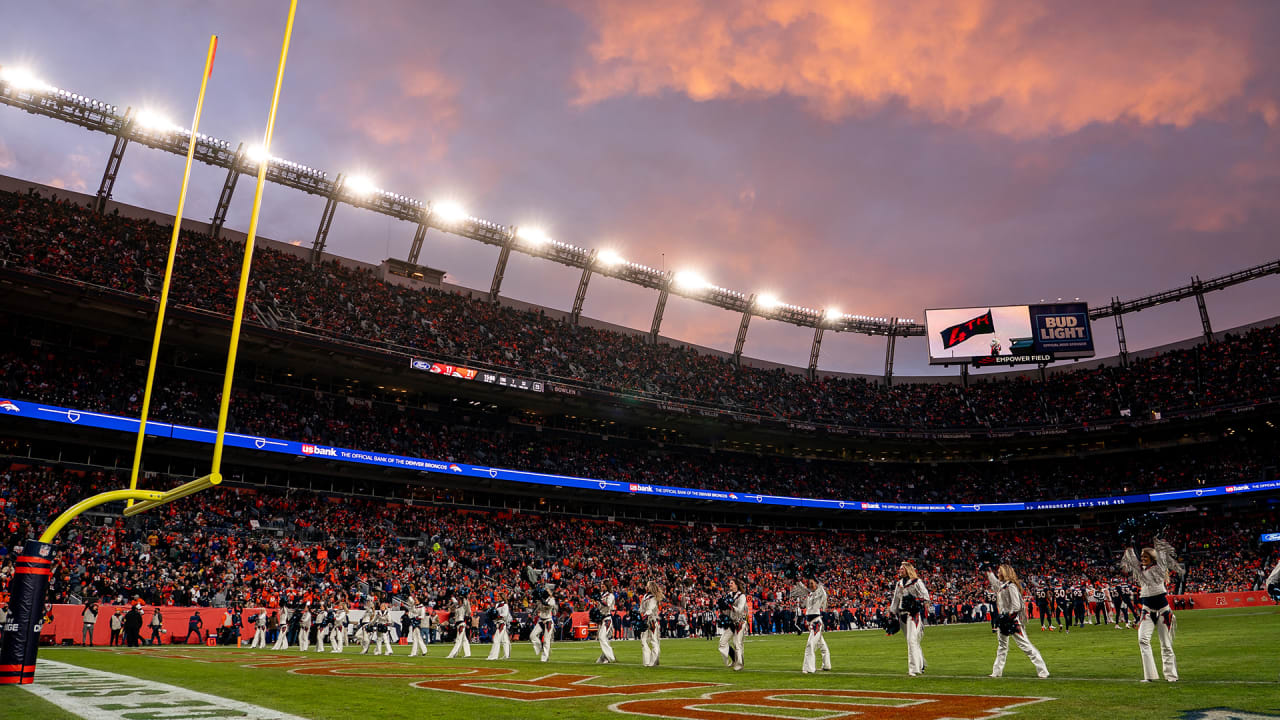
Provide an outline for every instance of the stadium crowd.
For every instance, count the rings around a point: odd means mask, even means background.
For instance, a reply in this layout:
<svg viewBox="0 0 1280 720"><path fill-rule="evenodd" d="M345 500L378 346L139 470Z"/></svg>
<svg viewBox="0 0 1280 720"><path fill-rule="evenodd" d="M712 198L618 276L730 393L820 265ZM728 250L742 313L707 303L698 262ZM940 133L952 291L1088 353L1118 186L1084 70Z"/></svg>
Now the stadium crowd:
<svg viewBox="0 0 1280 720"><path fill-rule="evenodd" d="M671 634L697 633L697 620L710 612L731 576L744 582L757 613L757 630L791 631L788 566L797 561L818 570L830 593L834 628L861 618L864 626L882 617L897 564L913 559L933 594L933 622L970 620L987 598L987 585L975 568L995 558L1016 565L1032 588L1122 582L1116 565L1125 544L1147 543L1154 526L986 531L916 532L771 531L764 528L606 521L559 515L480 511L317 494L305 491L280 492L223 485L127 521L112 514L81 516L61 534L51 583L50 601L258 607L335 600L361 602L373 593L385 598L426 597L440 607L451 592L469 587L478 614L507 596L517 611L529 610L529 585L518 569L536 566L555 587L563 613L584 609L602 586L617 590L623 615L635 607L644 582L657 578L667 589ZM1252 590L1273 561L1255 543L1260 528L1273 528L1280 517L1275 510L1251 510L1233 520L1199 514L1167 518L1162 529L1189 567L1186 592ZM128 480L110 471L46 466L11 459L0 474L0 587L7 587L19 545L76 500Z"/></svg>
<svg viewBox="0 0 1280 720"><path fill-rule="evenodd" d="M1069 425L1280 398L1280 329L1271 326L1207 346L1169 352L1122 367L1106 367L1052 375L1045 381L1020 379L953 384L902 384L886 387L855 378L827 377L814 381L779 369L738 368L723 358L667 343L647 344L643 336L572 325L539 312L513 309L461 294L413 289L380 281L371 272L331 261L316 269L296 255L260 247L256 252L249 299L285 327L375 346L395 345L435 360L506 368L515 373L624 393L639 393L666 400L709 405L771 417L860 427L938 429ZM7 267L71 279L134 295L158 297L170 230L154 222L117 215L101 216L69 202L30 194L0 193L0 261ZM185 232L180 247L172 303L229 315L239 245Z"/></svg>
<svg viewBox="0 0 1280 720"><path fill-rule="evenodd" d="M599 434L512 422L508 412L486 415L467 405L465 412L421 403L374 400L246 379L234 389L229 429L241 433L415 457L619 481L728 491L883 502L986 502L1081 498L1254 482L1275 469L1280 443L1277 433L1233 437L1196 445L1056 459L929 463L842 461L708 449L668 440L656 454L652 440L615 425L606 444ZM0 351L0 396L75 408L137 417L146 371L126 354L41 343ZM209 428L215 427L221 379L212 374L166 365L159 374L150 418Z"/></svg>

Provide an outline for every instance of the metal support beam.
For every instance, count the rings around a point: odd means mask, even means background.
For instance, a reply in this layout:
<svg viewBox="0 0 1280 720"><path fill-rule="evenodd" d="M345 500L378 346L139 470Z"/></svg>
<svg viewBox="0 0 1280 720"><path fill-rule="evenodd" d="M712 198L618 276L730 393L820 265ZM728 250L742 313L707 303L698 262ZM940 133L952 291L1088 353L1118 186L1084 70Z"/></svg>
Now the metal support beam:
<svg viewBox="0 0 1280 720"><path fill-rule="evenodd" d="M592 250L589 258L585 264L580 278L571 312L571 324L576 326L579 322L596 257L598 251Z"/></svg>
<svg viewBox="0 0 1280 720"><path fill-rule="evenodd" d="M498 303L501 285L504 279L505 271L517 233L517 227L512 227L506 241L502 246L494 271L489 294L489 302Z"/></svg>
<svg viewBox="0 0 1280 720"><path fill-rule="evenodd" d="M132 127L131 109L126 109L123 124L119 132L115 137L112 150L107 163L94 204L94 212L100 214L105 211L107 201L111 198L115 181L118 175L123 156L129 142L129 133Z"/></svg>
<svg viewBox="0 0 1280 720"><path fill-rule="evenodd" d="M417 266L428 227L428 225L425 217L424 220L417 225L412 243L407 258L408 263Z"/></svg>
<svg viewBox="0 0 1280 720"><path fill-rule="evenodd" d="M815 330L814 338L812 343L809 363L807 373L809 379L812 380L816 379L817 368L823 336L825 328L823 325L819 325Z"/></svg>
<svg viewBox="0 0 1280 720"><path fill-rule="evenodd" d="M237 148L234 161L228 171L210 226L210 236L215 240L219 239L224 226L229 208L240 173L240 168L244 154L244 146L242 142Z"/></svg>
<svg viewBox="0 0 1280 720"><path fill-rule="evenodd" d="M1119 296L1114 296L1111 305L1113 311L1116 328L1121 366L1128 367L1129 361L1125 331L1123 321L1123 314L1120 310L1121 302Z"/></svg>
<svg viewBox="0 0 1280 720"><path fill-rule="evenodd" d="M962 387L966 388L968 387L969 373L969 364L964 362L961 366L961 373Z"/></svg>
<svg viewBox="0 0 1280 720"><path fill-rule="evenodd" d="M1198 276L1193 278L1192 285L1200 316L1204 338L1207 344L1213 344L1213 331L1204 298L1204 285Z"/></svg>
<svg viewBox="0 0 1280 720"><path fill-rule="evenodd" d="M660 290L649 334L649 340L650 344L656 344L657 342L665 308L674 276L673 272L668 271Z"/></svg>
<svg viewBox="0 0 1280 720"><path fill-rule="evenodd" d="M898 321L897 317L890 318L889 331L886 337L886 351L884 377L886 387L892 386L893 369L896 340L896 330Z"/></svg>
<svg viewBox="0 0 1280 720"><path fill-rule="evenodd" d="M752 294L748 300L746 308L742 315L733 353L733 359L735 366L741 366L741 358L747 335L752 312L755 307L756 299L756 295Z"/></svg>
<svg viewBox="0 0 1280 720"><path fill-rule="evenodd" d="M340 173L336 178L333 190L326 199L326 203L313 245L310 260L312 265L318 264L322 259L327 238L338 203L338 199L343 186L343 177Z"/></svg>

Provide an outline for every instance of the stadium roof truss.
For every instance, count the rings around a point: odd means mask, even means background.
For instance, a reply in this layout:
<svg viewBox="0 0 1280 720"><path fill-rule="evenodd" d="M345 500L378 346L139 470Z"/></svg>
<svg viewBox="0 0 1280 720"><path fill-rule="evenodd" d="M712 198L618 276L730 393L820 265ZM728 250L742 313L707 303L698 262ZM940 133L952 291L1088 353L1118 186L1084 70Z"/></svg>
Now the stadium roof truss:
<svg viewBox="0 0 1280 720"><path fill-rule="evenodd" d="M500 248L489 297L496 301L510 252L515 251L583 270L571 318L577 322L591 274L599 274L660 292L649 337L656 342L668 293L672 293L743 315L733 357L739 361L751 315L815 329L808 372L814 374L824 331L855 333L888 338L884 380L892 381L893 344L897 337L925 336L926 326L911 319L840 313L787 304L698 281L682 283L679 275L534 234L522 235L518 228L466 215L438 212L433 203L361 184L285 159L255 157L240 145L198 133L194 160L229 170L214 218L214 233L219 232L239 174L256 175L259 162L269 162L267 181L326 198L326 205L312 250L313 263L322 259L328 231L337 203L362 208L415 225L415 235L407 259L416 266L426 230L432 228ZM148 125L128 108L121 114L117 106L40 83L16 83L0 74L0 103L116 137L98 195L97 206L101 211L109 197L125 148L130 141L178 155L185 155L191 132L181 127ZM1203 297L1208 292L1280 272L1280 259L1206 281L1194 277L1190 285L1127 301L1115 297L1109 305L1089 309L1090 320L1115 316L1122 360L1128 360L1121 315L1192 297L1198 302L1205 337L1212 340L1212 331Z"/></svg>

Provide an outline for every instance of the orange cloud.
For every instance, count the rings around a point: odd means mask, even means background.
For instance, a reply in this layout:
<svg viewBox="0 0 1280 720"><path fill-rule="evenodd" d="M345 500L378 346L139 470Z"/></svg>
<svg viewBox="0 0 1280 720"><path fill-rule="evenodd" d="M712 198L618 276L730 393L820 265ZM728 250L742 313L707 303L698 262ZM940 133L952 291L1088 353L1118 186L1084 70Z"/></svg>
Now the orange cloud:
<svg viewBox="0 0 1280 720"><path fill-rule="evenodd" d="M612 97L677 92L696 100L760 98L779 95L799 97L814 113L833 121L899 101L934 122L979 124L998 132L1019 137L1068 133L1094 122L1128 121L1185 126L1244 94L1252 69L1238 24L1248 23L1229 8L1210 3L1180 6L1176 11L1161 3L1112 4L1102 8L1027 0L771 0L649 0L600 0L576 5L595 32L588 63L576 72L577 103L590 105ZM1251 101L1259 111L1276 107Z"/></svg>
<svg viewBox="0 0 1280 720"><path fill-rule="evenodd" d="M380 145L402 145L416 143L424 147L431 158L439 158L447 150L448 138L457 125L459 85L453 79L431 68L418 66L399 69L397 73L395 94L367 104L363 100L369 93L362 87L354 93L362 102L351 104L353 108L362 106L370 109L353 112L350 122L352 126Z"/></svg>

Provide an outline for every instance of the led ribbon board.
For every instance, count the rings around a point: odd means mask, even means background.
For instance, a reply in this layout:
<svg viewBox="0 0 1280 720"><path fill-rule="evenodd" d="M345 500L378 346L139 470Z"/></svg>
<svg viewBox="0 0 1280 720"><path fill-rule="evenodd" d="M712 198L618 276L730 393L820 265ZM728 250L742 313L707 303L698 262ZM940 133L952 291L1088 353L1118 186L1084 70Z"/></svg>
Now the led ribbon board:
<svg viewBox="0 0 1280 720"><path fill-rule="evenodd" d="M1184 490L1095 498L1016 502L922 504L807 498L622 482L499 468L412 457L227 432L225 443L232 447L335 461L520 483L655 496L764 505L839 510L946 513L1005 512L1103 508L1280 490L1280 479ZM17 400L0 400L0 416L54 422L136 434L139 423L137 419ZM159 422L147 422L148 434L180 440L212 444L216 434L213 430Z"/></svg>

